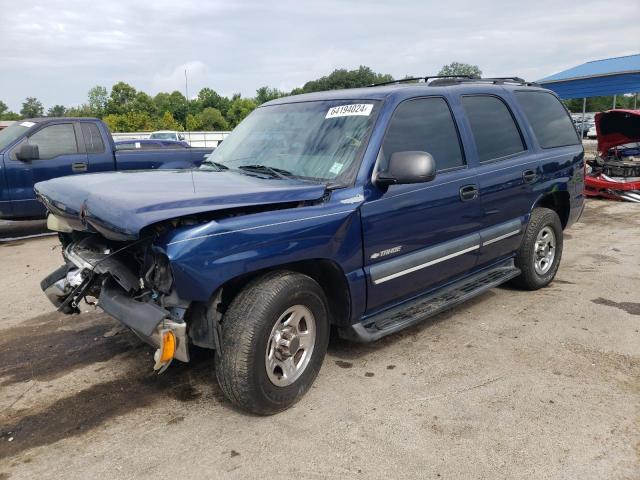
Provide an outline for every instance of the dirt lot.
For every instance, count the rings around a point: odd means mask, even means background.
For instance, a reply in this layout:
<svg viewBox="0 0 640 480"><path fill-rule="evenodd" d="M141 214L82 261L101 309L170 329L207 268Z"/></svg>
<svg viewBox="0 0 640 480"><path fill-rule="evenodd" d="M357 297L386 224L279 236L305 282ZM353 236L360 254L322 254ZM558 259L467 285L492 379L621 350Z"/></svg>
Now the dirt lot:
<svg viewBox="0 0 640 480"><path fill-rule="evenodd" d="M107 317L92 310L72 318L56 314L38 289L40 279L59 264L59 251L52 236L0 244L0 479L89 478L466 478L640 479L640 205L591 201L581 223L567 232L563 262L556 281L547 288L531 294L503 287L407 331L366 347L333 340L318 380L307 396L290 411L264 419L233 411L216 384L210 355L202 354L190 365L173 365L162 377L152 374L151 350Z"/></svg>

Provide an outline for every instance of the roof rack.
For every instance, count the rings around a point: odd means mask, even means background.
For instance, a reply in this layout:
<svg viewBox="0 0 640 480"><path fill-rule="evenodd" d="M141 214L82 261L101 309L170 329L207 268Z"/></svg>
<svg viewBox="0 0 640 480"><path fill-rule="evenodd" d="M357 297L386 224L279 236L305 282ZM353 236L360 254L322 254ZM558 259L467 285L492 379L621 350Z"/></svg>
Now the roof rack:
<svg viewBox="0 0 640 480"><path fill-rule="evenodd" d="M470 80L474 78L474 77L467 75L432 75L434 76L415 77L411 77L372 84L368 87L373 87L404 83L406 82L421 83L426 83L432 79L463 79Z"/></svg>
<svg viewBox="0 0 640 480"><path fill-rule="evenodd" d="M412 77L369 85L372 87L412 82L417 83L424 83L431 86L441 86L461 83L476 82L498 84L502 84L506 83L530 86L540 86L534 82L529 82L519 77L489 77L485 78L475 77L468 75L434 75L436 76Z"/></svg>

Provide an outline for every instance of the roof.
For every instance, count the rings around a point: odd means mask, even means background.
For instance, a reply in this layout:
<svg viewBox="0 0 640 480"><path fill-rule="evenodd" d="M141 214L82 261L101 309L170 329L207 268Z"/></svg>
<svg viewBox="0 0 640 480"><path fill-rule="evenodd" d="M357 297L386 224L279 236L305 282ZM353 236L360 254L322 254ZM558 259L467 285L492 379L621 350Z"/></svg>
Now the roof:
<svg viewBox="0 0 640 480"><path fill-rule="evenodd" d="M278 98L262 105L264 106L298 102L332 100L383 100L392 95L397 94L403 98L425 95L443 95L451 89L473 92L475 93L480 89L484 91L502 91L502 88L535 88L528 85L502 83L496 84L478 79L478 81L463 81L458 83L436 84L424 83L401 83L388 85L346 89L322 91Z"/></svg>
<svg viewBox="0 0 640 480"><path fill-rule="evenodd" d="M553 90L562 98L579 98L610 95L636 92L640 91L640 54L623 56L587 62L544 78L536 82L547 88Z"/></svg>
<svg viewBox="0 0 640 480"><path fill-rule="evenodd" d="M22 122L26 121L36 123L43 123L47 122L60 120L73 121L100 121L100 119L93 117L39 117L37 118L27 118L18 120Z"/></svg>

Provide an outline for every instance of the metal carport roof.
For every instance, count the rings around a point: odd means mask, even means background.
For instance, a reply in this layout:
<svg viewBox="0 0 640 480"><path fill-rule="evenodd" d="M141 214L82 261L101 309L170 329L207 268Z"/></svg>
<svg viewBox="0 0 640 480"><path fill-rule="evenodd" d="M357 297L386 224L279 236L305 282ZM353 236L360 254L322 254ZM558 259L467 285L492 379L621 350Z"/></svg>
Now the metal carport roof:
<svg viewBox="0 0 640 480"><path fill-rule="evenodd" d="M544 78L537 81L541 85L556 92L562 99L581 98L640 92L640 54L636 54L588 62Z"/></svg>

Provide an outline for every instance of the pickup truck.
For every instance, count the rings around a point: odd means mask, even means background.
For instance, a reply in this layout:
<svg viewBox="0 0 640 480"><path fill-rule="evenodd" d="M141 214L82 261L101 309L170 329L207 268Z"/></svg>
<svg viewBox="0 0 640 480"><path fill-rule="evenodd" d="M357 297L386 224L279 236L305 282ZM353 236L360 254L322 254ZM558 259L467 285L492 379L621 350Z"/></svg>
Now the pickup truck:
<svg viewBox="0 0 640 480"><path fill-rule="evenodd" d="M584 207L584 151L568 112L552 92L517 79L428 78L419 83L403 83L292 96L268 102L250 114L199 169L188 172L162 171L60 178L35 185L39 197L50 211L49 228L60 233L64 264L41 282L42 289L61 312L77 313L82 299L88 299L156 348L154 368L162 372L174 359L187 362L193 345L215 350L214 368L222 390L233 404L256 414L273 414L290 406L310 388L323 362L331 329L355 342L370 342L396 332L507 281L529 291L547 286L555 278L563 250L563 231L579 219Z"/></svg>
<svg viewBox="0 0 640 480"><path fill-rule="evenodd" d="M19 121L0 132L0 219L14 220L40 218L45 217L46 209L36 199L33 188L35 183L62 176L109 171L168 168L184 169L199 166L206 155L212 152L211 148L186 148L182 146L172 149L117 150L108 127L98 118L39 118Z"/></svg>

